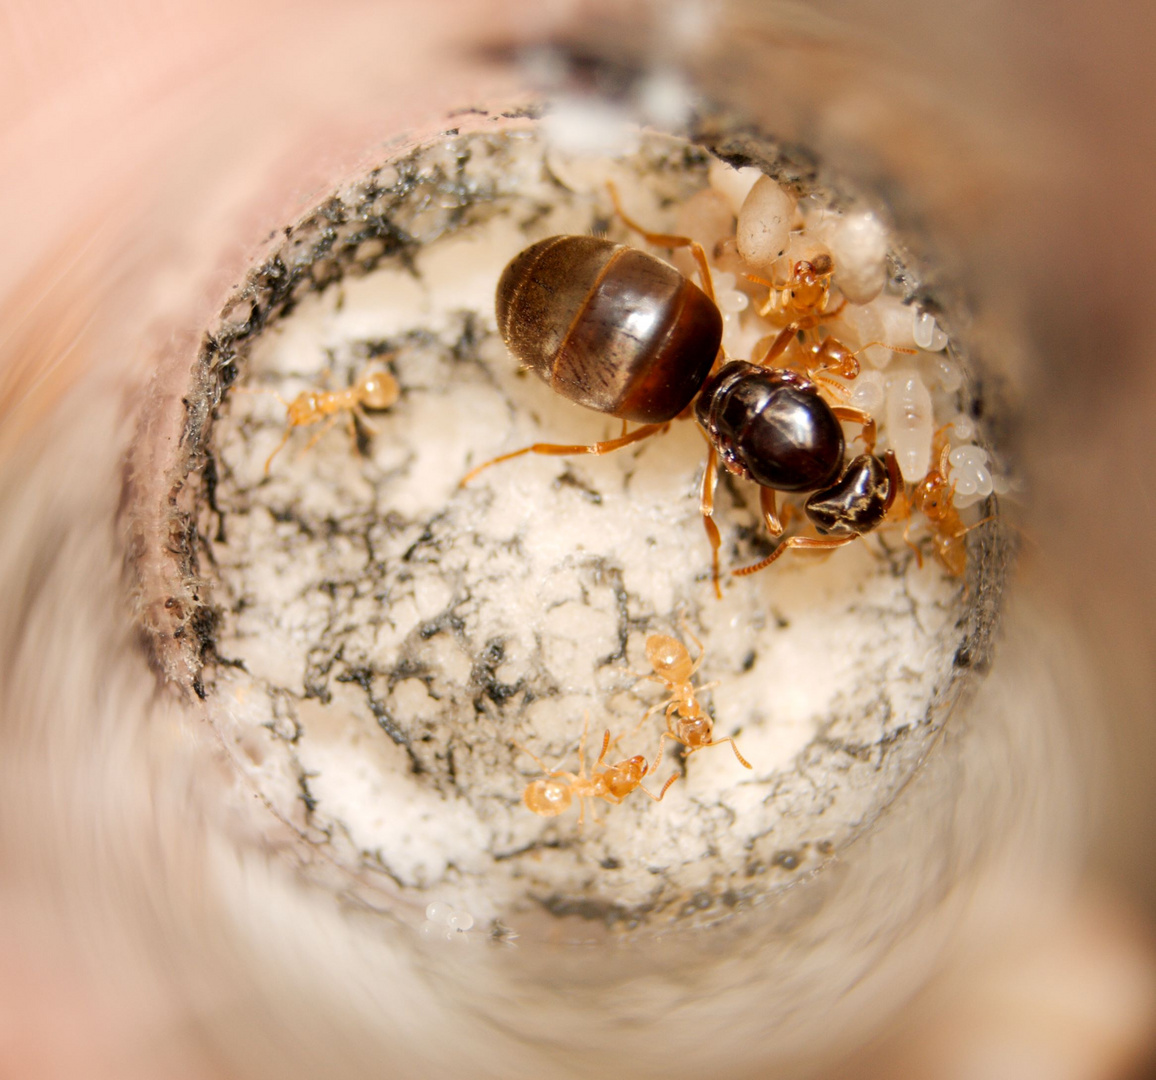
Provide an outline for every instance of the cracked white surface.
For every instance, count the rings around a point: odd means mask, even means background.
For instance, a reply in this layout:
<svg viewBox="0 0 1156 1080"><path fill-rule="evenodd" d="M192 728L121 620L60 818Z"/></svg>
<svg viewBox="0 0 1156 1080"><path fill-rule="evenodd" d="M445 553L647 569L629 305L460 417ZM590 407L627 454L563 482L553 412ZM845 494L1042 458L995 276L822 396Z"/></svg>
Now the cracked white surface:
<svg viewBox="0 0 1156 1080"><path fill-rule="evenodd" d="M697 498L705 445L692 423L606 458L525 457L485 472L465 491L457 482L478 461L537 440L582 443L618 434L618 422L567 403L510 362L493 326L493 287L506 261L529 241L558 232L585 232L609 216L601 192L567 193L543 171L540 144L524 137L475 142L468 170L501 169L501 189L489 217L429 243L407 264L399 257L304 298L254 344L243 385L289 397L312 385L346 386L370 363L389 363L402 395L355 452L341 422L304 453L314 428L296 431L264 480L262 466L284 430L284 408L269 394L232 395L214 431L220 516L206 515L219 610L218 654L243 666L219 666L210 699L218 728L267 804L349 869L373 868L407 889L514 926L527 903L633 921L649 909L726 911L813 869L879 813L931 745L951 694L954 655L963 638L961 587L929 559L920 570L894 527L824 558L789 557L756 577L726 580L723 601L715 600ZM591 714L591 758L604 728L628 732L660 693L655 683L638 683L648 633L681 634L683 616L707 647L697 682L719 681L704 697L720 736L733 734L755 769L747 773L726 746L695 754L661 806L637 793L619 808L598 804L599 824L535 817L520 803L522 788L541 772L512 742L574 770L584 713ZM667 227L669 202L705 184L706 160L658 140L647 144L644 181L633 162L611 168L633 213L655 227ZM754 489L724 477L717 499L725 569L761 556ZM622 749L652 758L662 726L658 716ZM677 760L669 754L655 788Z"/></svg>

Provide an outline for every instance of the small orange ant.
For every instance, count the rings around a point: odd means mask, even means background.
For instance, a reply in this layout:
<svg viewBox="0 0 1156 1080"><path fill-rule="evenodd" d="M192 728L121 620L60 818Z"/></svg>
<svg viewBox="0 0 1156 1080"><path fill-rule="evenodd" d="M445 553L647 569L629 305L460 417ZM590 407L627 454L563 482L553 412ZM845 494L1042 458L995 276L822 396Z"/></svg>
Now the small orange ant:
<svg viewBox="0 0 1156 1080"><path fill-rule="evenodd" d="M588 712L585 718L579 751L580 769L578 774L548 767L542 760L521 744L513 744L536 762L546 775L529 783L523 793L523 802L529 810L540 816L553 817L564 813L576 797L580 804L579 826L584 822L586 799L600 798L614 805L620 804L636 787L659 803L678 774L670 776L660 795L655 796L641 781L654 770L654 765L648 770L645 756L636 755L612 765L605 765L605 758L612 744L610 730L605 731L601 750L590 777L586 775L586 744L589 722Z"/></svg>
<svg viewBox="0 0 1156 1080"><path fill-rule="evenodd" d="M808 260L800 260L794 263L791 277L782 285L754 275L746 275L749 281L768 287L768 299L759 310L759 315L779 325L793 327L793 331L813 329L823 321L833 319L841 312L846 303L845 299L829 312L825 309L830 297L830 287L834 266L831 255L821 253Z"/></svg>
<svg viewBox="0 0 1156 1080"><path fill-rule="evenodd" d="M650 707L636 727L635 732L653 715L664 708L667 728L660 738L660 748L650 771L656 771L663 757L666 738L684 745L688 756L707 747L730 743L739 763L750 770L752 766L742 755L733 737L715 740L712 720L699 703L696 694L718 684L713 682L696 688L690 680L705 658L705 648L684 621L683 629L700 651L697 660L692 661L689 651L678 639L662 634L651 635L646 642L647 657L653 669L653 674L641 676L641 680L652 680L664 683L671 696ZM663 790L663 795L676 777L672 776Z"/></svg>
<svg viewBox="0 0 1156 1080"><path fill-rule="evenodd" d="M316 424L327 418L329 419L305 446L306 451L315 446L337 421L339 412L347 411L351 438L356 442L355 414L372 430L364 409L380 410L388 408L398 400L400 391L397 381L387 372L379 370L367 370L347 389L332 392L314 388L300 392L290 403L273 393L286 409L287 425L282 439L265 462L264 473L269 474L272 461L286 444L294 428Z"/></svg>
<svg viewBox="0 0 1156 1080"><path fill-rule="evenodd" d="M928 521L934 552L941 563L953 576L962 577L966 571L967 557L965 538L967 533L993 519L990 515L969 526L965 526L953 503L955 486L948 481L950 446L948 433L953 425L947 424L935 433L932 450L933 466L905 499L906 505L897 511L896 518L907 518L903 539L915 553L919 564L922 568L922 553L909 537L913 511L920 511Z"/></svg>

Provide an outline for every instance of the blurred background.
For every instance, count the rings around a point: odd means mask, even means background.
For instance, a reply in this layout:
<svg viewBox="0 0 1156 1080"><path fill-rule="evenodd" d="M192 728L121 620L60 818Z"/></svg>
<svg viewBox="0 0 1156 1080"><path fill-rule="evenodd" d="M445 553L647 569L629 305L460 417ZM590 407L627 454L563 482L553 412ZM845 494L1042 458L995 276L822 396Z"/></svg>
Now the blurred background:
<svg viewBox="0 0 1156 1080"><path fill-rule="evenodd" d="M1156 903L1153 561L1152 422L1156 382L1148 289L1156 250L1154 16L1137 4L837 2L528 3L443 0L428 4L0 0L0 197L8 213L0 263L0 858L0 1075L130 1077L649 1075L1126 1078L1156 1074ZM796 145L889 205L902 236L971 319L967 336L1002 406L994 434L1026 482L1014 512L1022 549L992 669L932 760L819 902L782 903L769 924L605 956L523 950L516 960L433 959L321 902L293 876L291 839L256 825L223 796L231 782L193 701L160 686L142 651L132 615L163 599L122 569L145 525L121 499L170 491L191 358L225 298L278 230L373 164L485 110L522 109L547 94L576 93L615 105L637 72L664 77L733 126ZM793 999L765 991L786 955L812 978ZM600 974L625 971L616 990Z"/></svg>

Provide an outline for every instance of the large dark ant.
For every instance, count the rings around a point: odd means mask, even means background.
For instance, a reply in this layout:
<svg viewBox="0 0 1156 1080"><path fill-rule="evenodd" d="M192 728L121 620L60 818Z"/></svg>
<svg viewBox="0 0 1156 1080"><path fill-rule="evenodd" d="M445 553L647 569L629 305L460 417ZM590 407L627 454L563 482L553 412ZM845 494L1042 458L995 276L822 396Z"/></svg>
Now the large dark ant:
<svg viewBox="0 0 1156 1080"><path fill-rule="evenodd" d="M704 248L689 237L650 233L626 215L611 184L610 194L621 220L653 246L689 248L699 268L701 288L660 259L638 249L593 236L555 236L535 243L518 254L505 268L495 293L498 328L511 353L571 401L624 420L621 437L586 445L537 443L480 464L462 479L463 486L489 466L527 454L606 454L666 430L672 420L695 416L710 446L701 489L701 511L711 547L714 587L719 597L719 532L712 516L718 459L730 471L758 483L762 516L772 537L784 532L776 510L776 492L811 492L803 510L824 536L793 536L760 563L734 572L743 575L763 568L788 549L824 550L842 546L876 527L887 514L902 482L893 452L874 457L874 420L861 409L827 403L815 382L790 369L770 366L802 331L818 325L817 300L807 296L806 314L784 327L759 364L727 360L721 348L723 325ZM845 441L840 420L861 424L867 452L844 465ZM811 284L824 290L828 267ZM627 433L627 421L642 425Z"/></svg>

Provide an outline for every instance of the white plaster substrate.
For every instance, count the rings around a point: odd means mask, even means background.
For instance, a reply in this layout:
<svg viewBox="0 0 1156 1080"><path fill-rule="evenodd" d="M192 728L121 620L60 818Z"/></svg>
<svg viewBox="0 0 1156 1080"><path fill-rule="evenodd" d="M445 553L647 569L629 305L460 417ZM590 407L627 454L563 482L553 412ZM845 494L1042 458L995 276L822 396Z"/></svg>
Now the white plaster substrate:
<svg viewBox="0 0 1156 1080"><path fill-rule="evenodd" d="M531 133L473 139L465 169L501 175L486 214L455 232L440 218L423 247L306 297L254 344L241 380L248 393L232 393L214 430L219 513L207 517L221 658L209 693L215 723L263 802L351 873L375 871L421 908L432 898L514 927L529 904L635 923L653 913L724 912L772 892L837 852L885 807L933 743L950 699L962 604L960 585L929 559L919 568L894 527L821 558L793 554L754 578L725 578L723 600L715 599L698 499L705 444L692 422L605 458L526 456L486 471L464 490L458 482L476 463L535 441L587 443L619 434L619 422L572 405L511 361L494 328L493 288L508 258L538 237L603 228L632 243L598 183L562 185ZM605 731L629 733L662 690L640 679L651 632L686 638L683 620L707 647L696 683L717 682L702 695L720 737L733 735L754 769L743 769L727 745L696 753L660 805L636 791L621 807L598 802L580 829L576 810L549 820L528 812L521 791L542 772L514 741L564 769L578 770L577 744L588 712L591 759ZM707 157L674 141L649 139L626 162L571 162L569 176L614 178L631 213L654 228L669 228L674 206L707 183ZM265 477L262 467L285 429L284 400L311 386L340 390L375 363L395 373L401 399L351 443L344 415L307 450L316 427L297 429ZM717 489L724 573L765 553L752 487L726 477ZM660 713L610 757L655 753L663 723ZM679 763L669 751L652 789ZM437 147L430 169L448 159Z"/></svg>

